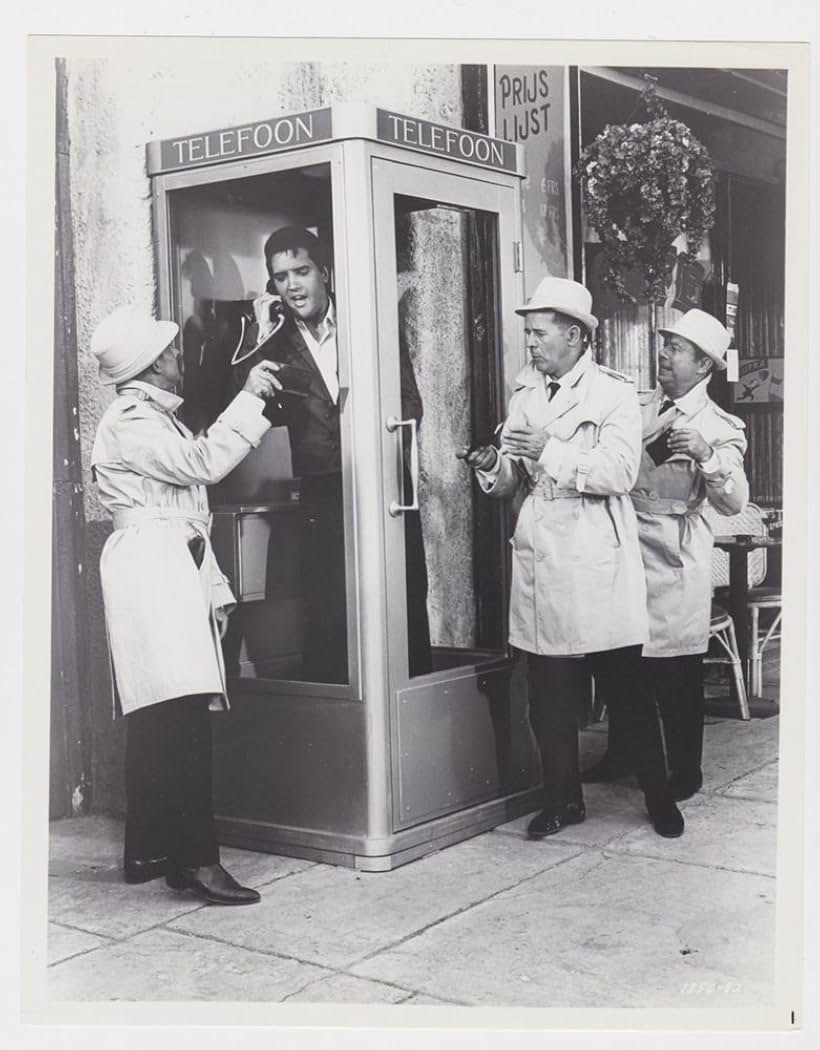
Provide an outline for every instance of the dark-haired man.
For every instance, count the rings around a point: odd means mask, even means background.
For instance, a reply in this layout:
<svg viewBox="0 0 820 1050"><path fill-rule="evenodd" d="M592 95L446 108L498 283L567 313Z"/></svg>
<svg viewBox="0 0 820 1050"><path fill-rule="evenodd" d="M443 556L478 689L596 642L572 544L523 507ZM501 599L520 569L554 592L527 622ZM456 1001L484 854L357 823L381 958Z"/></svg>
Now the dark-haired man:
<svg viewBox="0 0 820 1050"><path fill-rule="evenodd" d="M544 809L529 823L528 836L537 840L585 819L578 760L578 717L585 665L604 687L627 730L625 737L656 832L674 838L683 832L683 820L667 789L659 725L652 705L638 687L641 647L648 637L645 590L635 514L628 495L637 477L640 454L641 422L637 397L629 379L594 363L586 342L596 326L589 291L576 282L548 276L540 283L530 301L516 311L525 317L526 346L532 359L516 379L499 450L491 446L464 453L467 463L477 471L481 487L492 497L511 497L522 485L526 493L514 533L509 643L527 653L530 689L530 719L540 752L544 787Z"/></svg>
<svg viewBox="0 0 820 1050"><path fill-rule="evenodd" d="M241 388L248 370L262 358L278 361L284 391L269 402L264 412L273 425L288 427L294 474L300 478L302 517L302 582L305 608L303 676L312 681L340 683L348 682L340 415L346 392L339 388L336 308L329 291L329 261L323 241L305 228L290 226L277 229L265 243L265 259L269 277L266 296L256 305L259 324L250 326L240 355L246 359L234 369L230 391ZM408 614L411 645L411 674L429 670L430 651L426 609L426 578L420 528L417 521L407 527L408 558L414 558L419 570L407 575L417 589L408 591ZM408 356L401 355L401 387L404 418L422 419L421 400ZM265 341L266 329L276 327L266 312L274 302L273 296L281 297L286 318L281 328ZM253 353L254 342L261 346Z"/></svg>

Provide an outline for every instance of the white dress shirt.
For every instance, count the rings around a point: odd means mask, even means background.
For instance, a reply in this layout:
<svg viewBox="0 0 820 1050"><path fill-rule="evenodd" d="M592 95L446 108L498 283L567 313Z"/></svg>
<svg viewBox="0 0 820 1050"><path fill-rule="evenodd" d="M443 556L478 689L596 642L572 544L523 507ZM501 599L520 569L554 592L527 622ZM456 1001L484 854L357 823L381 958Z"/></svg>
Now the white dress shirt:
<svg viewBox="0 0 820 1050"><path fill-rule="evenodd" d="M318 338L314 337L308 326L299 318L295 318L295 322L320 372L334 404L339 400L338 359L335 310L333 302L329 301L327 313L317 328Z"/></svg>

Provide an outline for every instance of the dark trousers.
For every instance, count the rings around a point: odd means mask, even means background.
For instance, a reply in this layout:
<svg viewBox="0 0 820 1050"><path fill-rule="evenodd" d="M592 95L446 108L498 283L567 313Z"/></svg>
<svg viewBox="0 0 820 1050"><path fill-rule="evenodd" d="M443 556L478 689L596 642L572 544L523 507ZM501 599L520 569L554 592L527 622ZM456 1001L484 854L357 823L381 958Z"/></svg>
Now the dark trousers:
<svg viewBox="0 0 820 1050"><path fill-rule="evenodd" d="M669 773L695 775L700 772L702 761L704 714L704 654L691 654L681 656L641 659L641 681L644 692L657 707L662 723ZM617 764L627 764L625 733L617 710L609 709L608 754ZM610 708L605 692L604 698Z"/></svg>
<svg viewBox="0 0 820 1050"><path fill-rule="evenodd" d="M530 720L540 753L544 787L544 808L557 811L567 804L580 801L582 796L578 755L578 727L581 702L585 689L585 674L590 670L604 689L610 709L615 711L622 728L622 741L645 795L653 800L666 795L667 787L660 729L654 706L641 686L641 645L590 653L579 659L528 654L530 705Z"/></svg>
<svg viewBox="0 0 820 1050"><path fill-rule="evenodd" d="M432 672L433 667L429 621L427 609L428 587L428 575L420 516L419 512L407 512L404 516L404 527L406 570L408 651L409 673L412 677Z"/></svg>
<svg viewBox="0 0 820 1050"><path fill-rule="evenodd" d="M212 754L211 717L206 696L187 696L153 705L127 714L126 769L127 816L125 838L125 860L142 862L167 857L170 865L195 868L219 862L219 852L214 823L212 797Z"/></svg>
<svg viewBox="0 0 820 1050"><path fill-rule="evenodd" d="M303 676L310 681L337 683L348 683L345 547L341 474L304 476L301 481L302 521L302 571L304 611Z"/></svg>
<svg viewBox="0 0 820 1050"><path fill-rule="evenodd" d="M303 511L302 568L304 606L304 635L303 678L312 681L338 683L348 683L345 547L341 474L304 476L301 482L301 495ZM408 512L404 518L406 557L408 653L410 676L428 673L432 670L431 645L427 608L428 580L421 524L418 512Z"/></svg>

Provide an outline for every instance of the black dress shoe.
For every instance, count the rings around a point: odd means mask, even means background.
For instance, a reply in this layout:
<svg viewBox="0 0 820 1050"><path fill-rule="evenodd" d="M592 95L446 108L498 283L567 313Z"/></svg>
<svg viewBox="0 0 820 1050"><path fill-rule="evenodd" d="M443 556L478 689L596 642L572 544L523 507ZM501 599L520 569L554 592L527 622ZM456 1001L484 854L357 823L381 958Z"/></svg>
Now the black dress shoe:
<svg viewBox="0 0 820 1050"><path fill-rule="evenodd" d="M126 859L124 863L124 873L126 884L140 884L156 879L166 874L168 862L167 856L148 859Z"/></svg>
<svg viewBox="0 0 820 1050"><path fill-rule="evenodd" d="M177 867L167 873L166 882L169 887L178 891L191 893L209 903L223 905L242 905L260 902L260 894L255 890L241 886L219 863L194 869Z"/></svg>
<svg viewBox="0 0 820 1050"><path fill-rule="evenodd" d="M611 757L607 752L603 758L581 773L581 779L583 783L589 783L608 782L630 776L632 772L624 762Z"/></svg>
<svg viewBox="0 0 820 1050"><path fill-rule="evenodd" d="M656 833L664 838L676 838L682 836L684 829L684 819L673 799L669 796L656 799L646 798L646 805Z"/></svg>
<svg viewBox="0 0 820 1050"><path fill-rule="evenodd" d="M531 820L527 828L527 835L529 839L538 840L558 832L565 826L583 822L585 818L585 808L583 802L568 804L558 811L544 810Z"/></svg>
<svg viewBox="0 0 820 1050"><path fill-rule="evenodd" d="M703 782L702 772L698 770L692 773L675 771L670 774L668 783L670 794L674 800L679 801L689 799L701 789Z"/></svg>

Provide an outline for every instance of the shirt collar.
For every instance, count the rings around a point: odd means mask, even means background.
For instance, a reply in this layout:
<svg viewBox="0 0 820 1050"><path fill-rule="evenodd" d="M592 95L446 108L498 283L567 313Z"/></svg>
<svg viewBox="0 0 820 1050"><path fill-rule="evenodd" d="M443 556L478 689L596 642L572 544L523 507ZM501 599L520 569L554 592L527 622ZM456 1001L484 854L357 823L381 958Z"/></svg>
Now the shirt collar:
<svg viewBox="0 0 820 1050"><path fill-rule="evenodd" d="M698 410L707 399L707 385L711 376L707 376L684 395L678 398L670 398L673 402L678 410L687 415L692 415ZM666 397L661 390L661 403Z"/></svg>
<svg viewBox="0 0 820 1050"><path fill-rule="evenodd" d="M553 382L558 382L560 386L573 387L588 370L592 363L592 349L587 349L569 371L558 380L539 372L531 361L526 364L515 380L515 390L524 387L536 387L542 384L546 386Z"/></svg>
<svg viewBox="0 0 820 1050"><path fill-rule="evenodd" d="M171 392L162 389L154 385L137 380L130 380L117 387L117 393L123 393L128 390L137 390L148 399L156 402L165 412L175 413L183 402L182 398Z"/></svg>
<svg viewBox="0 0 820 1050"><path fill-rule="evenodd" d="M320 343L335 332L336 326L336 322L335 307L332 299L329 298L327 311L323 319L317 327L317 334L316 341ZM298 329L304 334L312 335L309 328L301 318L295 317L295 322Z"/></svg>

